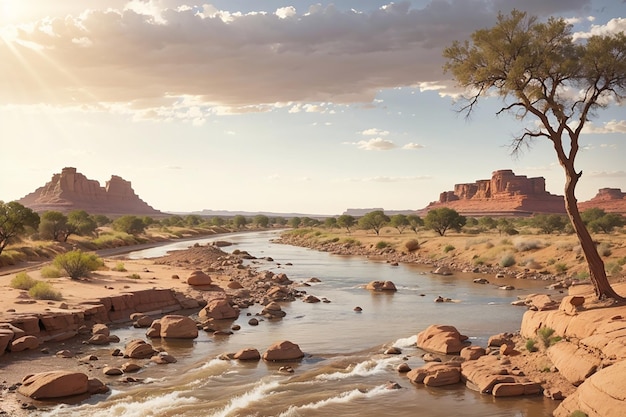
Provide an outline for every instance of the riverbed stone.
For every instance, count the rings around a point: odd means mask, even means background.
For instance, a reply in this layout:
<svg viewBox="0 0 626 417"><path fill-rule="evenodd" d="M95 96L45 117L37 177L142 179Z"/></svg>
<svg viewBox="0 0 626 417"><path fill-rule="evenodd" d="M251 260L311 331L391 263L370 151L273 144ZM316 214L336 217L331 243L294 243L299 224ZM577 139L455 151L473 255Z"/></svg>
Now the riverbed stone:
<svg viewBox="0 0 626 417"><path fill-rule="evenodd" d="M444 325L432 325L417 335L417 347L432 352L447 354L457 354L465 347L469 345L467 341L468 337L459 333L459 332L454 326Z"/></svg>
<svg viewBox="0 0 626 417"><path fill-rule="evenodd" d="M304 354L298 345L292 342L288 341L282 341L274 344L269 347L263 354L262 358L267 361L282 361L295 360L303 358Z"/></svg>

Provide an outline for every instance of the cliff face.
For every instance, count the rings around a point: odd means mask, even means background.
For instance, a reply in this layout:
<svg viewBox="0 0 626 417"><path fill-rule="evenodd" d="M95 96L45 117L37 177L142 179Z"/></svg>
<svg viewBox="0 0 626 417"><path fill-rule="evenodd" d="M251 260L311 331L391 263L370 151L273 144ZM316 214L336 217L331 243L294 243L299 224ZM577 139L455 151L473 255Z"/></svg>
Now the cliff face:
<svg viewBox="0 0 626 417"><path fill-rule="evenodd" d="M621 189L611 188L603 188L598 191L595 197L588 201L579 203L580 210L586 210L592 208L599 208L608 213L616 213L626 215L626 193L622 192Z"/></svg>
<svg viewBox="0 0 626 417"><path fill-rule="evenodd" d="M534 213L544 213L565 214L564 197L551 194L545 190L545 181L544 177L529 178L525 176L515 175L512 170L499 170L493 172L490 180L479 180L473 183L456 184L453 191L442 192L438 201L431 203L421 212L425 213L432 209L443 207L449 207L464 215L506 215L517 216L530 215Z"/></svg>
<svg viewBox="0 0 626 417"><path fill-rule="evenodd" d="M98 181L89 179L72 167L65 167L61 173L53 175L51 181L19 200L21 204L38 212L53 210L64 212L75 210L84 210L91 214L122 215L126 214L143 215L156 215L163 214L146 203L136 195L129 182L116 175L112 175L110 180L106 182L105 187L101 187Z"/></svg>

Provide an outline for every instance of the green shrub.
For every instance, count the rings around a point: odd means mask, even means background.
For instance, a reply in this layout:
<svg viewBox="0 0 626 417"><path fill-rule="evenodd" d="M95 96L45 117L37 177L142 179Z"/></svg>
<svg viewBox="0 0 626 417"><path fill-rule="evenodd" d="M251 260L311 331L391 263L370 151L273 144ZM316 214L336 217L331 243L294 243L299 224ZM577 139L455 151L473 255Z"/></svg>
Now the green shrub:
<svg viewBox="0 0 626 417"><path fill-rule="evenodd" d="M10 285L12 288L24 290L28 290L34 286L38 281L34 279L24 272L20 272L11 280Z"/></svg>
<svg viewBox="0 0 626 417"><path fill-rule="evenodd" d="M515 265L516 261L514 256L510 254L507 254L502 257L499 264L500 264L501 267L509 267Z"/></svg>
<svg viewBox="0 0 626 417"><path fill-rule="evenodd" d="M554 344L562 339L560 336L553 336L555 330L551 328L547 327L541 327L537 332L537 334L544 347L547 348Z"/></svg>
<svg viewBox="0 0 626 417"><path fill-rule="evenodd" d="M483 259L484 258L478 257L474 259L473 260L474 265L483 265L487 262Z"/></svg>
<svg viewBox="0 0 626 417"><path fill-rule="evenodd" d="M446 253L447 253L453 250L455 250L455 247L452 245L446 245L443 250L445 254Z"/></svg>
<svg viewBox="0 0 626 417"><path fill-rule="evenodd" d="M41 273L42 277L47 278L57 278L61 277L61 271L57 268L53 266L49 265L45 266L41 269Z"/></svg>
<svg viewBox="0 0 626 417"><path fill-rule="evenodd" d="M536 340L534 339L527 339L526 342L525 346L526 348L529 352L533 352L537 351L536 342Z"/></svg>
<svg viewBox="0 0 626 417"><path fill-rule="evenodd" d="M567 271L568 267L565 263L558 263L554 264L555 271L558 273L563 273Z"/></svg>
<svg viewBox="0 0 626 417"><path fill-rule="evenodd" d="M118 262L112 269L113 271L122 272L126 272L127 270L123 262Z"/></svg>
<svg viewBox="0 0 626 417"><path fill-rule="evenodd" d="M129 275L126 277L133 279L139 279L142 277L139 274L135 273Z"/></svg>
<svg viewBox="0 0 626 417"><path fill-rule="evenodd" d="M572 412L569 417L588 417L588 415L582 411L580 410L576 410Z"/></svg>
<svg viewBox="0 0 626 417"><path fill-rule="evenodd" d="M590 276L589 271L587 270L581 270L583 271L578 271L572 278L576 280L585 280L589 278Z"/></svg>
<svg viewBox="0 0 626 417"><path fill-rule="evenodd" d="M420 247L419 241L416 239L412 239L404 243L406 248L409 252L413 252L419 249Z"/></svg>
<svg viewBox="0 0 626 417"><path fill-rule="evenodd" d="M378 249L382 249L386 248L391 245L388 242L384 241L378 241L375 246Z"/></svg>
<svg viewBox="0 0 626 417"><path fill-rule="evenodd" d="M32 298L40 300L61 300L62 296L60 292L54 290L50 284L42 281L38 281L29 291L29 294Z"/></svg>
<svg viewBox="0 0 626 417"><path fill-rule="evenodd" d="M623 267L616 262L608 262L605 266L606 273L609 275L614 276L620 273Z"/></svg>
<svg viewBox="0 0 626 417"><path fill-rule="evenodd" d="M56 256L53 262L54 265L59 268L65 270L71 279L77 279L88 276L89 272L99 269L104 265L103 261L94 254L87 254L79 250L76 250L68 252Z"/></svg>

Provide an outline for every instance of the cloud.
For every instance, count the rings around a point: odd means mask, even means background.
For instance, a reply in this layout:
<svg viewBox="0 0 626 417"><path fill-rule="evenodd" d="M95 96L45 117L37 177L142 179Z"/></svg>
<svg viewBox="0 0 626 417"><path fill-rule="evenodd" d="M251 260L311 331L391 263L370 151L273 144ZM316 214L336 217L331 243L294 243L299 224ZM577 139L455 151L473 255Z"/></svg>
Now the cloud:
<svg viewBox="0 0 626 417"><path fill-rule="evenodd" d="M616 34L620 32L626 32L626 18L617 17L612 19L605 25L593 25L589 31L585 32L577 32L573 34L573 40L582 39L586 39L596 35L607 35Z"/></svg>
<svg viewBox="0 0 626 417"><path fill-rule="evenodd" d="M415 150L424 148L424 146L416 143L411 143L413 142L406 144L403 147L402 145L402 149L411 150Z"/></svg>
<svg viewBox="0 0 626 417"><path fill-rule="evenodd" d="M386 183L409 182L416 181L429 180L433 178L430 176L402 176L398 177L380 176L376 176L374 177L350 178L346 178L338 181L343 182L369 182Z"/></svg>
<svg viewBox="0 0 626 417"><path fill-rule="evenodd" d="M596 172L591 172L588 174L590 177L597 178L626 178L626 171L594 171Z"/></svg>
<svg viewBox="0 0 626 417"><path fill-rule="evenodd" d="M385 130L381 130L376 128L372 128L361 131L361 134L365 136L388 136L390 132Z"/></svg>
<svg viewBox="0 0 626 417"><path fill-rule="evenodd" d="M316 5L301 13L291 6L278 8L273 12L220 10L213 5L187 6L172 0L147 1L133 0L122 6L116 1L107 9L102 1L88 3L101 8L47 18L8 30L1 30L0 61L4 76L0 78L0 105L48 103L55 106L83 106L87 109L135 113L168 119L183 118L199 125L210 115L268 111L283 103L372 103L379 90L404 86L419 86L421 90L440 89L446 84L441 68L443 63L441 51L455 40L467 39L474 30L494 24L496 11L509 2L503 0L454 2L434 0L414 8L409 2L390 3L376 10L341 10L334 6ZM588 0L551 1L533 0L524 8L533 14L548 8L551 12L579 10L588 4ZM192 101L200 115L193 117L180 110ZM188 100L179 104L177 97L184 97Z"/></svg>
<svg viewBox="0 0 626 417"><path fill-rule="evenodd" d="M583 133L608 134L615 133L626 133L626 120L618 120L620 121L614 119L606 123L602 126L595 126L592 122L588 122L583 130Z"/></svg>
<svg viewBox="0 0 626 417"><path fill-rule="evenodd" d="M390 150L396 148L396 146L393 141L388 140L378 137L377 138L373 138L367 141L363 140L352 144L358 145L358 148L369 151L372 150L383 151Z"/></svg>

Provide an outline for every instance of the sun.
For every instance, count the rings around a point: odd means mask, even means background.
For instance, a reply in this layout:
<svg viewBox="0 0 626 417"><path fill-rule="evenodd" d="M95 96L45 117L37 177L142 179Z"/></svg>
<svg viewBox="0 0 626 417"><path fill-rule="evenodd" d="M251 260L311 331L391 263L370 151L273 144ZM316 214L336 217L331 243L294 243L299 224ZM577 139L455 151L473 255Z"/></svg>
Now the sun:
<svg viewBox="0 0 626 417"><path fill-rule="evenodd" d="M24 11L25 6L23 0L0 0L0 25L4 25L14 23L16 23L21 16Z"/></svg>

